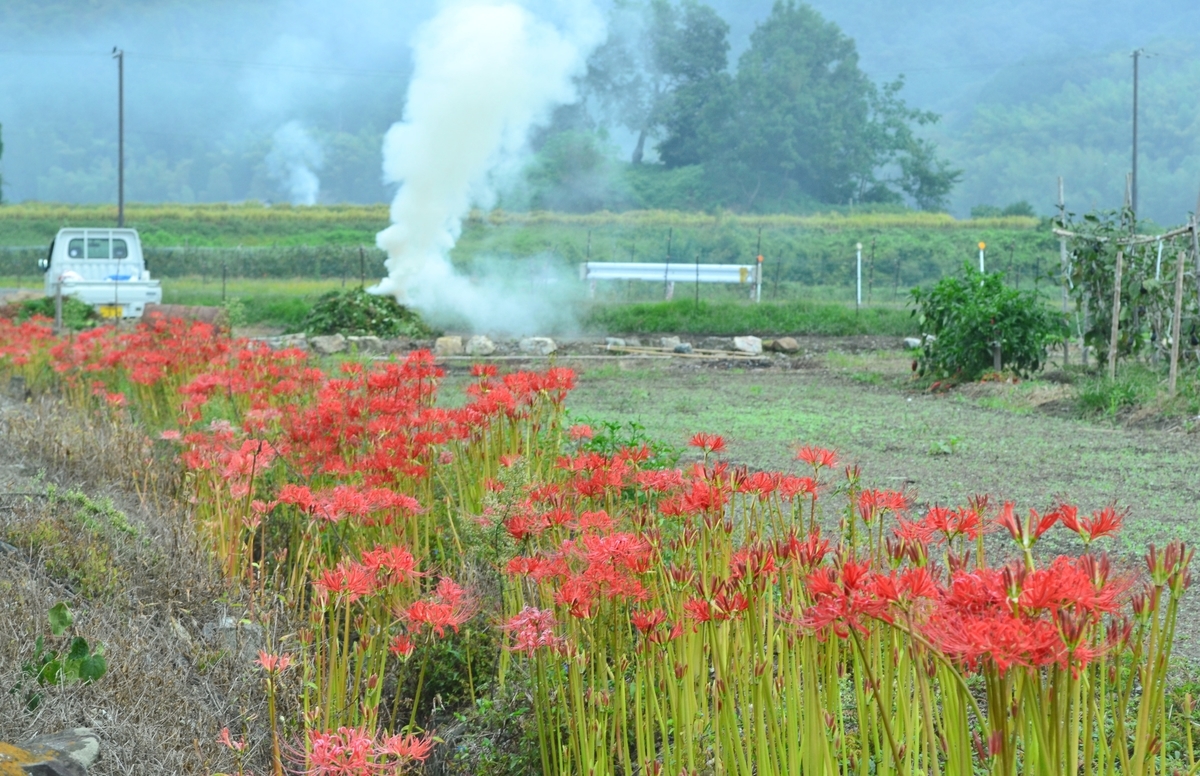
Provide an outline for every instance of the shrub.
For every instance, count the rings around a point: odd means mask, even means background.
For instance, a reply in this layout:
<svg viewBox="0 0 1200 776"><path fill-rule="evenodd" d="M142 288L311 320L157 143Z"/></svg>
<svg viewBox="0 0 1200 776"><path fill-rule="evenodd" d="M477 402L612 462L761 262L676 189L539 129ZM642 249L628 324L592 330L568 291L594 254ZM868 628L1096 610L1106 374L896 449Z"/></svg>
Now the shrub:
<svg viewBox="0 0 1200 776"><path fill-rule="evenodd" d="M62 320L65 327L72 330L80 330L93 327L100 321L99 315L92 306L72 297L64 297L62 301ZM36 299L26 300L19 305L16 318L18 322L23 322L35 316L41 316L51 319L55 319L55 300L52 296Z"/></svg>
<svg viewBox="0 0 1200 776"><path fill-rule="evenodd" d="M391 337L405 336L419 338L432 336L437 334L425 324L417 313L398 303L392 296L368 294L362 287L357 289L331 291L319 297L300 325L300 329L311 335L326 335L339 333L349 335Z"/></svg>
<svg viewBox="0 0 1200 776"><path fill-rule="evenodd" d="M964 264L965 276L944 278L931 289L913 289L911 296L916 308L913 312L927 337L918 364L919 375L942 379L974 380L994 367L993 345L998 342L1001 349L1001 368L1024 374L1039 370L1046 359L1047 347L1065 334L1065 324L1061 318L1043 306L1035 294L1005 287L1001 273L981 273Z"/></svg>

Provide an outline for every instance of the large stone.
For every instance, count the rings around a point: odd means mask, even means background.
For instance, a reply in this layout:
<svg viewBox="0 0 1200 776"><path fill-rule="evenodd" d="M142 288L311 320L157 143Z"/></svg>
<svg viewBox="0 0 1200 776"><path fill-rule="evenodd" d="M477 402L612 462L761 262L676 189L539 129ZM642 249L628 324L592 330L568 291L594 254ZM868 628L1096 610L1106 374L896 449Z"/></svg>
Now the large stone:
<svg viewBox="0 0 1200 776"><path fill-rule="evenodd" d="M297 348L306 351L309 347L307 336L303 333L294 334L282 335L271 342L272 346L281 349Z"/></svg>
<svg viewBox="0 0 1200 776"><path fill-rule="evenodd" d="M347 347L347 342L345 337L341 333L337 334L312 337L309 342L315 352L321 355L332 355L345 351Z"/></svg>
<svg viewBox="0 0 1200 776"><path fill-rule="evenodd" d="M75 728L53 734L36 737L20 745L0 744L0 774L28 774L32 776L86 776L87 770L98 758L100 753L99 738L88 728Z"/></svg>
<svg viewBox="0 0 1200 776"><path fill-rule="evenodd" d="M672 350L681 344L681 339L676 336L660 337L660 347L668 350Z"/></svg>
<svg viewBox="0 0 1200 776"><path fill-rule="evenodd" d="M352 336L347 338L348 345L355 349L361 354L380 354L384 352L384 347L382 339L376 336L368 335L366 336Z"/></svg>
<svg viewBox="0 0 1200 776"><path fill-rule="evenodd" d="M762 341L759 337L753 336L734 337L733 345L735 350L744 353L755 355L761 354L763 350Z"/></svg>
<svg viewBox="0 0 1200 776"><path fill-rule="evenodd" d="M459 336L443 336L437 338L434 345L434 354L439 357L454 356L461 356L464 352L463 339Z"/></svg>
<svg viewBox="0 0 1200 776"><path fill-rule="evenodd" d="M917 337L904 337L904 345L906 349L913 350L921 348L922 344L922 340Z"/></svg>
<svg viewBox="0 0 1200 776"><path fill-rule="evenodd" d="M528 337L520 340L519 345L519 350L523 353L542 356L549 355L557 350L557 345L553 339L546 337Z"/></svg>
<svg viewBox="0 0 1200 776"><path fill-rule="evenodd" d="M465 346L466 355L474 357L489 356L496 352L496 346L492 340L486 336L482 335L474 335L469 338Z"/></svg>
<svg viewBox="0 0 1200 776"><path fill-rule="evenodd" d="M607 337L605 341L606 347L611 348L623 348L627 346L626 340L622 338L612 337Z"/></svg>
<svg viewBox="0 0 1200 776"><path fill-rule="evenodd" d="M783 337L774 341L774 350L778 352L792 353L800 351L800 345L797 340L791 337Z"/></svg>

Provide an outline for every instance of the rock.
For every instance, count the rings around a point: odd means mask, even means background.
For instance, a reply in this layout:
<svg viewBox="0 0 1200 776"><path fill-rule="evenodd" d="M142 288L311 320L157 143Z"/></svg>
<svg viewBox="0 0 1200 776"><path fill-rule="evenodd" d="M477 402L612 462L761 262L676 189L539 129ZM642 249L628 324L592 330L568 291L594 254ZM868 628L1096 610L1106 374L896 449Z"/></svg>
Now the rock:
<svg viewBox="0 0 1200 776"><path fill-rule="evenodd" d="M789 353L793 353L798 352L801 348L797 340L791 337L783 337L774 341L774 350L778 352Z"/></svg>
<svg viewBox="0 0 1200 776"><path fill-rule="evenodd" d="M0 774L19 773L41 776L86 776L87 768L99 758L100 749L98 737L89 728L76 728L34 738L18 746L0 743Z"/></svg>
<svg viewBox="0 0 1200 776"><path fill-rule="evenodd" d="M273 347L276 342L279 349L285 349L296 348L306 350L310 347L306 334L302 333L293 334L283 335L273 340Z"/></svg>
<svg viewBox="0 0 1200 776"><path fill-rule="evenodd" d="M523 353L545 356L557 351L557 346L553 339L545 337L528 337L520 340L519 345L519 350Z"/></svg>
<svg viewBox="0 0 1200 776"><path fill-rule="evenodd" d="M475 335L469 338L465 346L465 353L469 356L488 356L493 354L497 350L495 343L486 336L482 335Z"/></svg>
<svg viewBox="0 0 1200 776"><path fill-rule="evenodd" d="M243 622L232 616L225 616L216 621L206 624L201 631L204 639L232 655L236 655L242 661L248 663L257 658L258 651L264 648L262 627L255 623Z"/></svg>
<svg viewBox="0 0 1200 776"><path fill-rule="evenodd" d="M635 337L624 338L627 346L632 347L641 347L642 344L639 338Z"/></svg>
<svg viewBox="0 0 1200 776"><path fill-rule="evenodd" d="M605 341L605 346L611 348L623 348L627 346L625 339L613 337L607 337Z"/></svg>
<svg viewBox="0 0 1200 776"><path fill-rule="evenodd" d="M688 354L693 352L693 346L689 343L680 343L673 348L673 352L683 354Z"/></svg>
<svg viewBox="0 0 1200 776"><path fill-rule="evenodd" d="M321 355L331 355L345 351L347 346L347 342L345 336L338 334L312 337L309 341L314 351Z"/></svg>
<svg viewBox="0 0 1200 776"><path fill-rule="evenodd" d="M366 335L368 336L352 336L347 338L347 342L351 347L356 348L358 353L363 354L380 354L384 352L384 347L382 339L376 336Z"/></svg>
<svg viewBox="0 0 1200 776"><path fill-rule="evenodd" d="M461 336L443 336L437 338L434 345L434 354L439 357L464 355L464 348Z"/></svg>
<svg viewBox="0 0 1200 776"><path fill-rule="evenodd" d="M681 339L676 336L670 336L660 338L660 347L665 349L672 350L681 344Z"/></svg>
<svg viewBox="0 0 1200 776"><path fill-rule="evenodd" d="M755 336L744 336L740 337L735 337L733 341L733 348L737 351L754 355L759 355L763 352L762 340Z"/></svg>
<svg viewBox="0 0 1200 776"><path fill-rule="evenodd" d="M904 337L904 345L906 349L912 350L919 349L922 345L922 339L915 337Z"/></svg>

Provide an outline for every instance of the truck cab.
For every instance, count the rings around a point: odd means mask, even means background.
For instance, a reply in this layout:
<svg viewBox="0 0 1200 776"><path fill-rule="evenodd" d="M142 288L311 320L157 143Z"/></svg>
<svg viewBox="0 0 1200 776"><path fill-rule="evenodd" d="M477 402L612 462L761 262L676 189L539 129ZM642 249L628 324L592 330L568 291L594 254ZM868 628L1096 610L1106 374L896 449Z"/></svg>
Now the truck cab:
<svg viewBox="0 0 1200 776"><path fill-rule="evenodd" d="M127 228L100 229L86 228L65 228L60 230L51 245L46 258L38 261L45 275L45 294L52 297L61 291L63 297L71 296L97 308L103 318L141 318L147 303L161 304L162 294L160 281L151 279L146 267L137 230Z"/></svg>

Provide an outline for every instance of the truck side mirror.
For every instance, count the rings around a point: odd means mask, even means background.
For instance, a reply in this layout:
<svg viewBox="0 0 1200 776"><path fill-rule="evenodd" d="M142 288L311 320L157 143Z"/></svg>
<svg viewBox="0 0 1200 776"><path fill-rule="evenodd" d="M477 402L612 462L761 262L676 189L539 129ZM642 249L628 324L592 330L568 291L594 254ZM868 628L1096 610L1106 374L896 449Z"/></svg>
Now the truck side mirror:
<svg viewBox="0 0 1200 776"><path fill-rule="evenodd" d="M38 258L38 266L41 271L45 272L49 269L50 263L49 258Z"/></svg>

